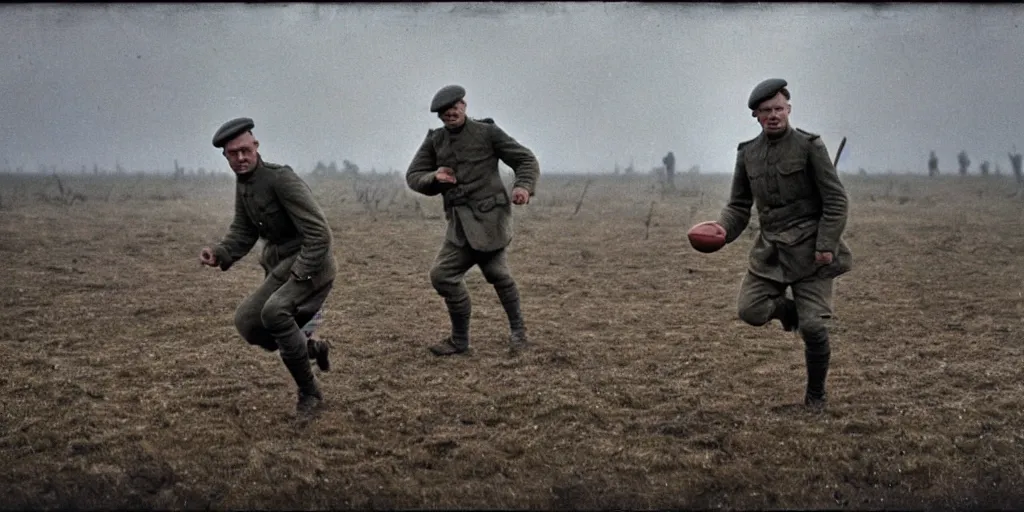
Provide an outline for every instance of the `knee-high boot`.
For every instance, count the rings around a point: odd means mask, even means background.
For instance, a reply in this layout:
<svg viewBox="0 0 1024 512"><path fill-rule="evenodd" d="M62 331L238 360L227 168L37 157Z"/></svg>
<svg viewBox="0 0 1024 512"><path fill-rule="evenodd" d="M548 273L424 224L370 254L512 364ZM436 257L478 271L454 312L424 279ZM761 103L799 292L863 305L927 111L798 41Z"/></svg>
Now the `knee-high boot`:
<svg viewBox="0 0 1024 512"><path fill-rule="evenodd" d="M805 338L805 357L807 372L807 383L805 401L806 405L823 405L826 401L826 381L830 363L830 347L828 335L824 334L811 339Z"/></svg>
<svg viewBox="0 0 1024 512"><path fill-rule="evenodd" d="M282 360L297 385L298 391L298 398L297 409L299 413L307 412L320 403L323 398L316 378L312 370L307 351L307 338L300 330L296 330L293 334L283 339L278 340Z"/></svg>
<svg viewBox="0 0 1024 512"><path fill-rule="evenodd" d="M517 350L524 348L527 344L527 340L525 324L521 310L521 306L520 297L516 283L511 279L505 282L495 283L494 288L505 311L508 319L511 333L510 340L510 349Z"/></svg>
<svg viewBox="0 0 1024 512"><path fill-rule="evenodd" d="M451 323L451 335L438 344L430 347L431 352L439 356L463 353L469 349L470 335L471 301L468 293L457 297L444 297Z"/></svg>

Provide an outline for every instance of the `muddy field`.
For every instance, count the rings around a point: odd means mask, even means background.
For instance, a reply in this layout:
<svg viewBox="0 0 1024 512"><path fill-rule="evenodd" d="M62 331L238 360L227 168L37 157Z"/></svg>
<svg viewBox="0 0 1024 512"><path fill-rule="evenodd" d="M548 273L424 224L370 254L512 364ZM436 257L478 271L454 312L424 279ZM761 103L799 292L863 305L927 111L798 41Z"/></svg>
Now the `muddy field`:
<svg viewBox="0 0 1024 512"><path fill-rule="evenodd" d="M736 316L735 298L752 238L746 235L715 255L696 254L684 239L689 225L716 216L727 194L728 176L680 179L681 193L666 195L648 178L595 178L575 215L585 179L547 176L530 206L516 208L517 237L509 251L534 347L516 358L505 354L506 321L495 294L476 270L467 277L473 300L473 355L438 360L425 349L446 333L447 316L426 275L444 232L438 202L406 192L397 178L313 183L334 231L340 272L321 333L334 343L333 369L319 374L329 409L306 427L294 421L294 386L278 357L244 343L233 330L232 310L262 277L253 252L227 273L199 266L197 251L221 237L231 220L232 182L222 179L118 178L48 177L4 176L0 185L0 252L6 277L0 282L0 461L1 508L333 508L535 508L738 508L937 509L1016 508L1024 507L1024 381L1020 378L1024 332L1024 200L1010 197L1010 180L844 176L853 203L846 238L856 257L855 270L837 281L829 410L819 415L803 410L804 367L801 341L774 323L761 329L743 325Z"/></svg>

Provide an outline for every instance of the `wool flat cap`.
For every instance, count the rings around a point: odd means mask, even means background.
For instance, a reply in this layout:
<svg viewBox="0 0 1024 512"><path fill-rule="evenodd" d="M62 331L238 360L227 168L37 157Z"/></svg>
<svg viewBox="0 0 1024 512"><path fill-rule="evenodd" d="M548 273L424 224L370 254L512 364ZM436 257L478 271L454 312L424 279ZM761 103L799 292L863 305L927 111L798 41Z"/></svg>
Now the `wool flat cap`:
<svg viewBox="0 0 1024 512"><path fill-rule="evenodd" d="M466 92L463 87L456 85L449 85L440 89L435 95L432 100L430 110L436 113L446 110L458 101L464 98Z"/></svg>
<svg viewBox="0 0 1024 512"><path fill-rule="evenodd" d="M215 133L212 140L213 146L217 148L222 148L230 141L240 135L254 128L254 121L249 118L242 117L231 120L223 124Z"/></svg>
<svg viewBox="0 0 1024 512"><path fill-rule="evenodd" d="M763 81L756 86L751 93L748 102L748 107L752 110L756 110L759 104L775 96L780 90L788 85L786 80L778 78L771 78Z"/></svg>

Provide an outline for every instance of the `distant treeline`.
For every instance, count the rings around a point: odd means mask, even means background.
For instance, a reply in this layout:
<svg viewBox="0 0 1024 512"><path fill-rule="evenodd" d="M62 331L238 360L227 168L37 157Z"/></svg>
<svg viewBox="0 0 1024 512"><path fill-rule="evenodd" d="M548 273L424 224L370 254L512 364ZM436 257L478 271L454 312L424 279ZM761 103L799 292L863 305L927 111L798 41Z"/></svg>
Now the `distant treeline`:
<svg viewBox="0 0 1024 512"><path fill-rule="evenodd" d="M215 176L229 176L232 172L226 167L209 170L203 167L189 168L181 166L175 159L172 169L128 169L117 163L113 169L94 164L90 167L84 164L78 169L59 168L55 165L38 165L34 171L27 170L24 166L0 168L0 172L8 174L24 174L28 173L58 175L105 176L154 175L165 175L177 178ZM331 177L354 176L359 175L361 171L359 166L350 160L343 160L341 168L333 161L328 164L320 161L311 169L295 168L300 174L321 177ZM373 167L368 174L378 174L377 170ZM386 174L392 174L398 171L390 170Z"/></svg>

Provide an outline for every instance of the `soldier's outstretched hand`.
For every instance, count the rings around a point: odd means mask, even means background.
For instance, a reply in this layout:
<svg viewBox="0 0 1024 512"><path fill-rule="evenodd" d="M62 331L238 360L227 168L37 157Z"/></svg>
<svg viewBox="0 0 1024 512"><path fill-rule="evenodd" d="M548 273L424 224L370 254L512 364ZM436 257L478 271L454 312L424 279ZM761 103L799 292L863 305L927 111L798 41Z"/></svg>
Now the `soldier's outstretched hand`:
<svg viewBox="0 0 1024 512"><path fill-rule="evenodd" d="M525 189L521 187L517 187L512 190L512 200L513 204L517 205L521 205L529 203L530 196L529 192Z"/></svg>
<svg viewBox="0 0 1024 512"><path fill-rule="evenodd" d="M204 247L201 251L199 256L200 262L204 265L213 267L217 265L217 259L212 250L208 247Z"/></svg>
<svg viewBox="0 0 1024 512"><path fill-rule="evenodd" d="M455 184L456 180L454 170L448 167L441 166L435 173L435 178L438 182L445 183Z"/></svg>

